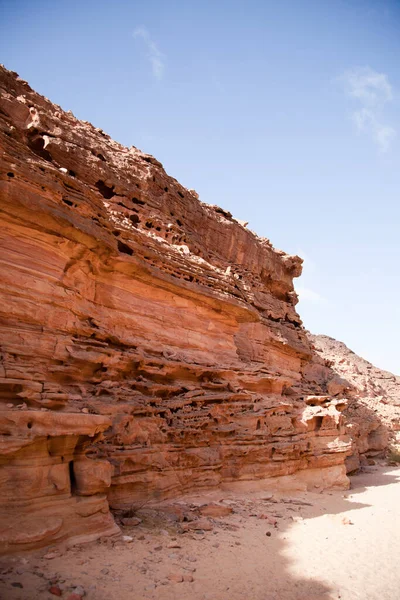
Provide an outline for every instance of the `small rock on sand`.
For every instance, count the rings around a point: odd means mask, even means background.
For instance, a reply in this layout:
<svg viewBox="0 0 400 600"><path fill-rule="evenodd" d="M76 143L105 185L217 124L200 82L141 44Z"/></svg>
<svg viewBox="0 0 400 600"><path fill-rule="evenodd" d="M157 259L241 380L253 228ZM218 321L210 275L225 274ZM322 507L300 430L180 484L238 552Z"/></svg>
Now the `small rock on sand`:
<svg viewBox="0 0 400 600"><path fill-rule="evenodd" d="M214 528L212 524L208 519L202 518L195 521L193 521L186 523L182 523L181 526L183 531L196 530L210 531Z"/></svg>
<svg viewBox="0 0 400 600"><path fill-rule="evenodd" d="M232 513L233 511L232 507L222 505L214 504L208 504L203 506L199 509L201 514L204 516L213 517L213 518L226 516Z"/></svg>
<svg viewBox="0 0 400 600"><path fill-rule="evenodd" d="M172 573L168 574L168 580L177 583L183 582L184 579L182 575L177 573Z"/></svg>
<svg viewBox="0 0 400 600"><path fill-rule="evenodd" d="M140 518L136 517L132 517L128 518L125 518L121 519L122 524L126 526L135 526L139 525L142 521Z"/></svg>
<svg viewBox="0 0 400 600"><path fill-rule="evenodd" d="M44 559L49 560L57 558L60 556L57 552L49 552L43 556Z"/></svg>

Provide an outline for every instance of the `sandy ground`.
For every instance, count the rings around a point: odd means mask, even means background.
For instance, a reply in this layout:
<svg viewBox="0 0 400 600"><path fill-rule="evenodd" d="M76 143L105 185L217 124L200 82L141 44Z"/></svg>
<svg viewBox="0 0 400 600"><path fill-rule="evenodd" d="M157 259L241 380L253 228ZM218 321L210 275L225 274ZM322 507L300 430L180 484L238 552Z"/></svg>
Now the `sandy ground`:
<svg viewBox="0 0 400 600"><path fill-rule="evenodd" d="M312 600L394 600L400 597L400 520L398 507L400 502L400 469L381 465L370 467L352 478L351 489L347 492L273 494L264 492L241 493L215 492L185 498L174 505L174 511L191 517L200 504L213 503L232 508L233 512L226 516L208 519L209 531L182 532L182 526L165 513L143 507L139 514L143 521L137 526L123 527L123 534L133 539L104 540L66 550L48 549L21 556L0 558L0 596L2 600L54 600L55 596L48 591L54 585L66 600L74 589L89 600Z"/></svg>

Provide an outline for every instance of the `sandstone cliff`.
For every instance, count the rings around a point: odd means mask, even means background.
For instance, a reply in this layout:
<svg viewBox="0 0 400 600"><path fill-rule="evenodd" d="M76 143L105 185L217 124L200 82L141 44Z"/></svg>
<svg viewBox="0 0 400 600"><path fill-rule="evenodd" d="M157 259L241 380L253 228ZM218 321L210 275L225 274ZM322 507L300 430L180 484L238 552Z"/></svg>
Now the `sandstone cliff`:
<svg viewBox="0 0 400 600"><path fill-rule="evenodd" d="M258 237L221 208L200 203L196 193L179 185L152 156L114 142L103 131L77 119L32 90L16 74L0 68L0 194L1 366L0 458L2 490L0 535L3 551L31 547L72 536L109 534L115 528L107 507L124 508L143 500L168 498L193 489L231 482L298 474L310 486L347 485L344 462L352 447L341 413L346 404L342 393L329 394L314 376L318 371L328 380L332 375L313 351L295 309L293 278L301 274L301 259L274 249L269 241ZM15 532L22 517L28 525Z"/></svg>

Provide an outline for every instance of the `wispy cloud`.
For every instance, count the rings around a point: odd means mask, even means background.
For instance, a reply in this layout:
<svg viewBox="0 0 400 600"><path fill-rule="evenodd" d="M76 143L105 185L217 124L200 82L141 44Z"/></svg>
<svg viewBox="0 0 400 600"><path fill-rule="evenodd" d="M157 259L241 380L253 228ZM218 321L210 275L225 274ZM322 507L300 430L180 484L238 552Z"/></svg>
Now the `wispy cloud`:
<svg viewBox="0 0 400 600"><path fill-rule="evenodd" d="M309 288L302 286L296 286L296 291L299 297L299 301L308 301L313 303L318 304L326 302L325 298L318 293Z"/></svg>
<svg viewBox="0 0 400 600"><path fill-rule="evenodd" d="M377 145L380 152L384 153L389 150L392 142L396 135L396 130L385 122L384 111L388 103L392 102L394 96L393 89L386 74L377 72L368 67L360 67L346 71L340 78L345 88L346 93L358 103L358 108L352 114L353 121L358 131L363 132L369 135Z"/></svg>
<svg viewBox="0 0 400 600"><path fill-rule="evenodd" d="M161 79L163 75L165 66L164 61L165 55L161 52L156 44L151 37L149 31L143 26L139 26L141 27L136 28L133 34L134 37L142 40L144 44L147 51L147 55L151 65L153 75L158 79Z"/></svg>

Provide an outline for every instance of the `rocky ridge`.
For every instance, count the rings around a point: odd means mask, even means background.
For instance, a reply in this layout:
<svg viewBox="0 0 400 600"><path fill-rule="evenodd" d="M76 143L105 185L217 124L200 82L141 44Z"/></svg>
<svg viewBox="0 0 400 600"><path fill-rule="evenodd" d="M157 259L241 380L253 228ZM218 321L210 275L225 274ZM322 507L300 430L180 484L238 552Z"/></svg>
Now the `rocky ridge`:
<svg viewBox="0 0 400 600"><path fill-rule="evenodd" d="M258 237L222 208L201 203L196 193L178 184L155 158L134 148L125 148L88 122L82 122L33 91L17 74L0 68L0 163L1 256L0 455L3 496L0 505L0 548L4 552L44 545L50 542L110 534L116 529L107 506L120 511L140 502L157 501L192 491L240 481L295 478L305 487L347 486L345 459L353 450L342 412L346 408L345 389L335 374L314 352L295 308L297 299L292 280L301 274L301 258L274 249L269 240Z"/></svg>
<svg viewBox="0 0 400 600"><path fill-rule="evenodd" d="M358 456L364 463L366 458L379 454L390 444L395 452L400 446L400 377L378 368L349 349L345 344L325 335L314 335L307 333L309 339L319 357L323 360L325 365L347 386L346 395L348 402L348 406L344 412L347 419L349 432L355 441L356 449L348 459L348 466L359 467Z"/></svg>

